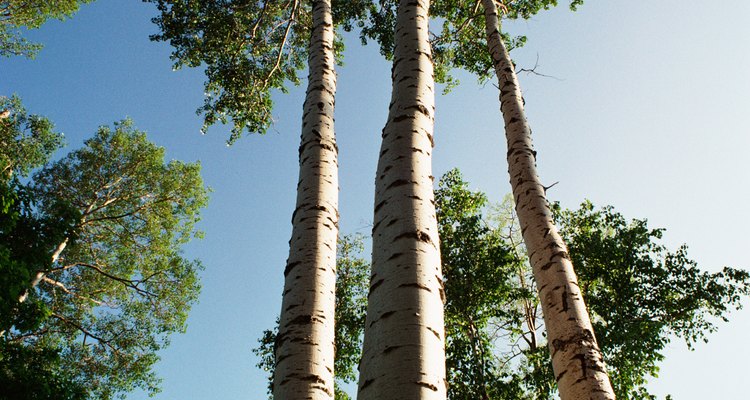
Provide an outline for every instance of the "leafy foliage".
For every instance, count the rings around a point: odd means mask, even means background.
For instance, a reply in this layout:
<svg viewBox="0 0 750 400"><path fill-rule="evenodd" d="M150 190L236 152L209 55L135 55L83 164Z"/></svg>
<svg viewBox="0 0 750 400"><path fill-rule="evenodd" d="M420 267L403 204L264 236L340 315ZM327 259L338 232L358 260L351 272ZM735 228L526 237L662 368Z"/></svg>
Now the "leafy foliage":
<svg viewBox="0 0 750 400"><path fill-rule="evenodd" d="M336 355L335 364L336 378L341 382L348 383L355 382L358 376L356 372L361 356L361 344L359 338L363 336L365 323L370 274L369 269L369 263L361 256L364 250L363 236L358 235L345 236L340 239L338 245L336 281L336 312L335 316L336 326L335 342L336 346ZM350 398L338 388L336 398L347 399Z"/></svg>
<svg viewBox="0 0 750 400"><path fill-rule="evenodd" d="M0 213L0 264L3 270L0 279L0 332L5 332L12 327L22 331L36 329L44 318L48 316L49 310L40 299L18 303L19 295L29 289L29 285L37 271L51 268L51 253L55 246L73 232L75 222L79 214L65 203L59 202L46 213L34 213L36 205L32 192L14 177L8 182L0 182L0 197L4 206Z"/></svg>
<svg viewBox="0 0 750 400"><path fill-rule="evenodd" d="M50 264L50 249L69 233L74 214L63 212L64 208L57 202L49 209L56 212L39 214L34 212L36 205L33 192L19 181L19 176L25 176L31 170L42 165L61 144L63 136L54 132L52 124L42 116L28 114L17 97L0 99L0 109L2 113L0 120L0 141L4 144L0 150L0 165L2 169L0 176L0 259L3 272L0 277L0 331L4 332L14 325L28 327L35 326L45 312L40 304L29 302L20 307L16 304L19 294L23 292L36 270L48 268Z"/></svg>
<svg viewBox="0 0 750 400"><path fill-rule="evenodd" d="M499 321L514 321L522 319L522 315L506 306L523 295L512 283L515 267L509 246L482 219L482 209L487 206L488 200L483 193L469 191L458 170L454 169L446 173L440 180L435 193L446 299L445 304L446 353L449 388L448 395L450 399L475 399L496 398L502 393L496 382L500 369L493 351L491 325Z"/></svg>
<svg viewBox="0 0 750 400"><path fill-rule="evenodd" d="M336 351L334 367L336 376L335 395L335 400L349 400L350 396L341 388L341 384L354 382L357 378L356 370L361 356L362 335L364 331L369 283L369 263L361 257L364 247L363 238L358 235L340 237L337 248L336 297L336 315L335 339ZM269 378L269 395L271 392L272 378L275 365L275 343L278 332L278 320L274 330L265 330L259 341L259 346L252 351L261 359L256 366L270 373Z"/></svg>
<svg viewBox="0 0 750 400"><path fill-rule="evenodd" d="M70 232L77 217L75 211L60 203L50 208L54 213L35 213L36 204L33 192L19 181L19 176L24 176L31 170L43 164L61 143L61 135L53 132L52 123L40 116L27 114L17 97L0 99L0 140L3 144L0 154L2 169L0 183L0 333L0 385L3 389L0 399L82 399L84 389L63 367L60 361L59 349L52 347L28 347L18 343L8 342L5 333L12 328L21 331L36 329L50 313L42 301L29 301L18 304L19 294L24 292L36 271L49 268L51 264L51 249Z"/></svg>
<svg viewBox="0 0 750 400"><path fill-rule="evenodd" d="M33 114L29 115L18 97L13 96L9 98L0 96L0 114L5 115L0 121L0 141L3 145L0 149L0 164L2 179L8 180L14 173L24 176L33 169L45 163L54 151L62 145L62 135L53 131L53 124L43 116Z"/></svg>
<svg viewBox="0 0 750 400"><path fill-rule="evenodd" d="M589 202L584 202L578 210L562 210L557 204L553 208L557 223L569 249L610 373L617 396L621 399L638 399L655 398L645 389L646 377L657 376L659 362L664 359L663 350L674 337L683 338L691 348L698 339L706 342L708 333L716 331L716 319L727 320L727 314L733 308L740 308L742 299L750 293L750 274L746 271L728 268L716 273L703 272L687 256L687 247L683 245L672 253L658 242L664 229L649 229L645 220L627 220L610 206L598 210ZM517 272L508 282L485 282L490 292L498 287L511 284L509 293L518 292L501 306L509 315L520 314L521 318L498 318L490 322L481 345L494 350L497 363L505 367L494 371L491 381L496 383L495 392L509 398L550 399L556 397L556 385L550 364L536 292L513 212L512 200L508 197L503 205L496 207L492 216L494 230L511 249ZM477 369L481 364L477 359L467 357L467 365L459 365L460 374L450 373L451 380L460 377L460 383L450 382L455 389L450 398L477 398L476 384L464 385L480 376ZM460 188L456 197L479 196L465 189L465 183L459 179L451 182L455 190ZM488 296L482 300L488 304L496 304L496 296ZM445 269L450 271L451 257L445 257ZM496 265L486 264L480 268L495 269ZM489 392L488 398L502 398ZM462 280L474 279L471 274ZM472 211L466 216L476 216Z"/></svg>
<svg viewBox="0 0 750 400"><path fill-rule="evenodd" d="M272 122L272 90L286 91L288 81L296 85L301 82L297 72L305 66L312 22L311 2L296 0L281 2L272 1L222 0L199 1L187 0L146 0L156 4L161 14L153 20L162 33L151 36L152 40L169 42L173 49L174 68L205 66L205 102L198 112L204 116L203 132L218 121L225 124L231 120L233 126L229 140L230 144L239 138L245 130L250 133L265 133ZM365 0L339 0L333 4L334 22L347 30L352 28L351 19L363 15ZM344 48L339 39L335 45L338 55Z"/></svg>
<svg viewBox="0 0 750 400"><path fill-rule="evenodd" d="M440 29L431 32L432 54L435 67L435 77L437 82L446 84L445 91L448 91L459 83L449 72L454 69L463 69L477 76L480 82L486 82L494 73L493 65L487 49L484 14L480 0L432 0L430 14L440 25ZM394 42L394 30L398 5L398 0L380 0L370 4L367 22L362 24L363 28L360 37L364 45L371 39L379 44L381 53L388 59L392 58ZM529 19L540 11L549 9L558 4L558 0L512 0L501 3L502 18L513 20L518 19ZM509 50L523 46L527 40L524 36L513 37L506 33L501 33ZM573 0L570 4L571 10L581 4L583 0Z"/></svg>
<svg viewBox="0 0 750 400"><path fill-rule="evenodd" d="M40 44L28 42L20 33L25 29L33 29L38 28L48 20L53 19L64 20L76 12L81 4L89 3L94 0L2 0L0 4L0 56L22 56L33 58L41 48Z"/></svg>
<svg viewBox="0 0 750 400"><path fill-rule="evenodd" d="M591 311L595 330L609 367L616 393L620 399L641 399L649 396L644 388L646 375L656 376L659 370L658 363L664 358L663 350L674 337L682 338L691 349L697 341L707 342L707 335L717 329L716 320L728 321L727 314L733 309L742 308L741 300L750 294L750 274L746 271L726 267L715 273L703 272L687 254L687 246L683 245L671 252L658 242L665 229L649 229L645 219L628 221L611 207L596 210L590 202L584 202L578 210L563 210L558 206L554 209L557 221L562 225L561 233L569 246L571 256L578 273L582 291Z"/></svg>
<svg viewBox="0 0 750 400"><path fill-rule="evenodd" d="M195 230L199 210L206 205L207 196L199 172L201 166L174 161L164 164L164 150L147 141L144 133L135 129L130 121L122 121L112 128L104 126L82 148L53 163L47 165L33 176L33 183L28 191L34 200L34 207L25 207L37 223L31 226L55 228L58 234L27 242L39 244L28 251L37 261L27 275L20 278L29 296L16 309L40 304L40 317L27 324L23 319L14 320L12 328L5 330L4 340L15 347L6 348L39 360L49 359L48 369L63 364L75 382L85 385L87 398L108 399L121 396L137 387L153 393L158 389L158 380L151 368L158 359L156 352L168 344L168 335L184 330L188 310L197 297L199 289L197 274L200 263L182 258L180 247L197 234ZM68 226L59 222L42 224L47 216L67 215ZM14 288L4 293L15 297L10 304L17 304L19 291ZM46 349L56 351L60 359L46 358ZM12 253L10 259L15 263L22 259Z"/></svg>
<svg viewBox="0 0 750 400"><path fill-rule="evenodd" d="M74 373L61 363L59 353L55 350L44 348L34 348L1 340L0 345L0 386L3 390L0 394L0 400L47 400L86 400L86 391L83 385L75 380Z"/></svg>

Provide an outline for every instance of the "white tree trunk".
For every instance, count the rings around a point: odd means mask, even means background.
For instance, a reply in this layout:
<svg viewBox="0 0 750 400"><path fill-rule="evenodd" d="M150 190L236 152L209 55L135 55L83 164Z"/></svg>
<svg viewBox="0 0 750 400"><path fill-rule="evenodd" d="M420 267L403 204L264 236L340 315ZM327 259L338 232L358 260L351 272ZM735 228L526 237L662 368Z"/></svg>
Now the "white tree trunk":
<svg viewBox="0 0 750 400"><path fill-rule="evenodd" d="M34 277L30 283L31 287L24 290L20 296L19 294L18 302L21 303L25 302L29 294L30 290L33 290L42 280L46 276L46 271L37 271ZM68 238L65 238L56 248L53 253L51 257L51 264L54 265L58 260L61 254L67 246Z"/></svg>
<svg viewBox="0 0 750 400"><path fill-rule="evenodd" d="M494 0L482 0L484 5L489 49L495 68L501 93L500 98L508 146L507 156L511 183L522 232L537 285L546 327L553 368L562 400L607 400L615 398L582 296L566 246L557 231L546 198L545 190L537 175L535 161L536 153L533 149L530 129L524 113L522 96L514 68L500 33L498 12Z"/></svg>
<svg viewBox="0 0 750 400"><path fill-rule="evenodd" d="M334 133L334 97L336 88L335 63L333 50L334 34L330 0L312 0L313 23L309 51L309 73L307 95L304 103L301 142L299 150L300 170L296 208L292 217L293 230L290 242L290 252L285 271L285 282L276 348L276 364L273 387L274 399L334 399L334 352L335 264L338 229L338 180L337 149Z"/></svg>
<svg viewBox="0 0 750 400"><path fill-rule="evenodd" d="M30 283L30 288L27 288L19 297L18 302L23 303L28 297L29 291L34 289L43 279L49 271L45 270L46 271L37 271ZM54 265L59 259L62 253L66 248L70 239L67 236L54 250L51 257L51 265ZM86 225L87 219L96 206L96 201L94 201L83 211L81 219L75 229L80 230Z"/></svg>
<svg viewBox="0 0 750 400"><path fill-rule="evenodd" d="M402 0L399 5L395 31L392 97L387 124L384 129L376 179L373 237L373 257L371 282L360 372L358 398L362 400L377 399L446 399L442 278L431 170L431 153L433 145L434 107L434 80L428 31L429 0Z"/></svg>

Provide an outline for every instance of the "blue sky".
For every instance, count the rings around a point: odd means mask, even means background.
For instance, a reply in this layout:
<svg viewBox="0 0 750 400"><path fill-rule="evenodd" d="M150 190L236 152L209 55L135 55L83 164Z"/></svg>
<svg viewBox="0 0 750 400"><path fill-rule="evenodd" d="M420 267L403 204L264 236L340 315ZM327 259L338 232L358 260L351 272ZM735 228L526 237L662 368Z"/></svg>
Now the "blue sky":
<svg viewBox="0 0 750 400"><path fill-rule="evenodd" d="M541 178L544 183L561 182L548 192L551 199L573 208L586 197L599 205L610 204L629 218L648 218L653 227L666 227L665 243L672 248L687 242L691 256L707 271L729 266L748 269L750 181L750 74L750 26L747 22L750 4L743 0L724 0L719 8L701 1L588 1L576 14L563 6L529 20L505 25L511 33L529 35L528 46L513 53L519 67L532 67L539 56L539 70L558 79L521 75L528 115L533 130ZM150 22L155 7L136 1L98 0L64 23L53 21L28 36L47 45L36 60L0 59L0 95L18 94L30 111L48 116L66 136L71 149L79 146L97 127L128 116L157 143L165 147L169 158L202 162L204 179L214 190L201 224L207 238L188 245L187 255L202 259L206 266L200 303L192 309L187 334L174 337L157 368L164 381L159 399L264 399L266 380L251 352L262 330L271 327L278 311L297 180L297 152L304 87L276 97L275 126L267 135L246 137L227 148L228 128L215 127L202 137L194 110L202 103L202 70L172 71L168 45L147 40L157 30ZM340 151L341 233L369 232L377 150L390 96L390 66L378 55L376 47L361 48L356 40L349 40L344 67L339 69L336 126ZM472 77L458 73L463 84L448 96L437 96L435 177L456 166L474 186L499 201L509 190L496 88L491 83L480 87ZM746 364L750 351L744 340L750 328L750 309L734 313L706 343L690 353L680 341L670 344L660 378L649 386L658 394L672 393L677 399L746 398ZM145 399L142 393L133 393L128 400Z"/></svg>

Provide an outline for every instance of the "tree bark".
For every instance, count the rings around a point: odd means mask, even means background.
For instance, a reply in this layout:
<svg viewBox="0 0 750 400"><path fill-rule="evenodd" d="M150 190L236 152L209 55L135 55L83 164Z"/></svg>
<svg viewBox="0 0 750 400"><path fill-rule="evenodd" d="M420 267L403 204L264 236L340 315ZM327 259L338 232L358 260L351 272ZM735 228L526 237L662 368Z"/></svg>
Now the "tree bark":
<svg viewBox="0 0 750 400"><path fill-rule="evenodd" d="M547 332L554 373L562 400L607 400L615 398L582 296L566 246L554 225L546 197L545 190L538 177L535 164L536 156L531 140L531 131L525 116L522 97L515 70L500 33L498 10L494 0L482 0L484 6L489 50L492 57L500 89L501 109L505 124L508 148L507 156L511 184L516 204L516 209L538 290Z"/></svg>
<svg viewBox="0 0 750 400"><path fill-rule="evenodd" d="M433 145L434 107L434 80L428 31L429 0L402 0L399 5L395 31L395 47L392 77L392 96L387 123L383 131L376 180L373 235L373 262L358 393L359 400L379 399L446 399L442 276L431 170L431 153Z"/></svg>
<svg viewBox="0 0 750 400"><path fill-rule="evenodd" d="M273 386L274 399L334 399L334 351L335 265L338 228L338 178L337 149L334 133L334 99L336 87L335 62L333 50L334 34L330 0L312 0L313 24L309 48L309 75L307 92L304 106L299 161L300 168L296 208L292 217L293 230L290 242L290 253L284 273L285 281L276 350L276 363Z"/></svg>

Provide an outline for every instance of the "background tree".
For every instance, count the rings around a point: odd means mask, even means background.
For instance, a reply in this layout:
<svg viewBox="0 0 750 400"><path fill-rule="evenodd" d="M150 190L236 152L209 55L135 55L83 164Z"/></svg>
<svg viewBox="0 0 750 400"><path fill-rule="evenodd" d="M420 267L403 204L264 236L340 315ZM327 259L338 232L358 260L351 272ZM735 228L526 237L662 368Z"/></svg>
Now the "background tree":
<svg viewBox="0 0 750 400"><path fill-rule="evenodd" d="M53 19L64 20L76 12L81 4L89 3L94 0L59 0L55 1L43 0L5 0L0 2L0 55L8 57L21 55L26 57L33 58L41 48L40 44L28 42L21 34L23 29L33 29L38 28L48 20Z"/></svg>
<svg viewBox="0 0 750 400"><path fill-rule="evenodd" d="M515 398L504 386L498 384L498 379L507 373L497 361L493 343L495 327L515 326L523 318L523 314L507 305L521 299L525 293L514 283L517 267L509 246L483 219L482 213L489 202L483 193L470 191L458 170L454 169L443 175L435 192L440 234L446 297L445 311L446 331L446 353L448 381L448 398L453 399Z"/></svg>
<svg viewBox="0 0 750 400"><path fill-rule="evenodd" d="M747 271L727 268L715 273L702 272L687 256L686 245L671 253L659 241L664 229L648 229L646 220L627 220L610 206L598 210L589 202L584 202L578 210L563 210L557 204L552 208L562 236L567 241L573 261L579 265L580 283L596 328L602 337L601 345L618 399L655 398L645 389L646 377L657 375L664 348L674 338L681 338L691 347L699 340L707 341L707 335L717 329L716 320L726 320L730 309L742 307L741 300L750 293L750 275ZM550 366L545 327L540 317L539 300L523 245L511 198L506 198L505 202L489 213L473 211L471 207L455 208L463 217L452 217L453 225L446 228L451 231L462 231L461 225L476 226L477 220L485 220L492 234L499 238L511 255L511 259L499 259L472 269L461 269L469 274L460 276L459 283L470 282L477 271L511 270L503 276L508 280L484 281L486 291L490 293L505 286L502 292L509 294L498 303L498 297L475 291L474 301L486 307L501 307L497 316L485 325L479 348L490 348L492 356L483 359L471 356L461 357L450 349L452 338L448 339L449 370L452 399L477 398L477 380L484 379L494 384L495 398L553 399L557 394L556 383ZM481 203L482 194L469 191L459 175L452 171L441 180L442 186L436 193L442 211L449 204ZM465 292L450 292L451 282L446 280L448 303ZM452 314L448 306L446 318L467 321L465 314ZM462 246L447 242L444 254L452 254L451 246ZM444 202L445 194L460 201ZM445 271L453 270L446 255ZM450 220L440 217L441 229ZM489 363L491 378L486 378ZM458 266L465 259L457 258Z"/></svg>
<svg viewBox="0 0 750 400"><path fill-rule="evenodd" d="M8 341L5 333L10 329L25 331L36 329L48 315L49 309L41 300L17 303L18 295L25 290L37 270L49 268L51 264L51 252L56 244L71 232L77 216L74 210L60 202L54 207L49 207L54 213L39 213L35 211L38 205L33 193L20 179L26 176L29 171L43 164L61 144L61 135L53 131L53 126L47 119L38 115L28 115L18 98L0 98L0 143L0 164L2 168L0 179L0 384L3 389L0 399L85 399L85 390L71 371L65 368L61 361L59 348L54 345L31 347Z"/></svg>
<svg viewBox="0 0 750 400"><path fill-rule="evenodd" d="M136 130L130 121L122 121L112 128L104 126L82 148L47 166L34 175L32 188L40 215L52 214L51 207L62 202L73 207L77 216L68 235L60 238L47 252L48 267L37 271L27 285L28 302L45 304L47 318L32 327L15 326L5 332L7 342L34 348L59 348L63 363L86 388L88 397L106 399L119 396L138 387L152 393L158 389L158 380L151 368L158 359L156 352L168 344L170 333L184 331L187 314L199 291L197 273L200 263L182 258L180 247L196 235L195 227L199 211L208 199L199 174L200 166L176 161L164 163L164 150L149 142L144 133Z"/></svg>
<svg viewBox="0 0 750 400"><path fill-rule="evenodd" d="M717 272L711 273L701 270L687 255L687 246L683 245L672 252L659 243L665 229L650 229L645 219L627 220L610 206L597 209L587 200L576 210L563 210L557 204L553 209L563 237L569 245L571 257L578 269L583 292L592 314L592 319L604 352L606 362L612 373L613 383L619 399L633 399L654 398L645 390L646 376L657 376L665 347L675 338L680 338L691 348L699 341L708 342L708 334L718 329L717 321L727 321L729 311L743 307L741 301L750 294L750 275L747 271L726 267Z"/></svg>
<svg viewBox="0 0 750 400"><path fill-rule="evenodd" d="M0 166L1 170L0 177L7 183L14 174L26 175L32 170L42 165L47 161L54 151L62 146L62 135L53 131L53 125L49 120L42 116L34 114L29 115L18 97L14 96L9 98L0 96L0 144Z"/></svg>

